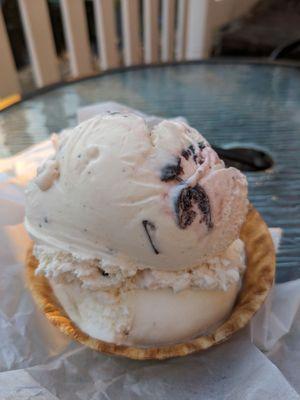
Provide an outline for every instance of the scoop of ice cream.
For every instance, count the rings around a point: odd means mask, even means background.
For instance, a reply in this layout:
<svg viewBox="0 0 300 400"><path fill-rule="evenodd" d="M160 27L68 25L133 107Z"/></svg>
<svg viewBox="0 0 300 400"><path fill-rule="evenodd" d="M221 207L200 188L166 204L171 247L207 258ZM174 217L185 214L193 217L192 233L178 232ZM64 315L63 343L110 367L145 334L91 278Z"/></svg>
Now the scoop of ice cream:
<svg viewBox="0 0 300 400"><path fill-rule="evenodd" d="M115 266L149 268L160 270L177 270L198 265L208 259L223 252L237 237L247 211L247 179L235 168L225 168L223 163L207 142L196 130L181 122L164 121L149 128L144 119L134 114L105 114L86 121L66 133L60 138L55 156L44 164L35 180L31 182L26 193L27 201L25 222L27 229L36 241L70 253L82 259L101 259L103 266Z"/></svg>
<svg viewBox="0 0 300 400"><path fill-rule="evenodd" d="M58 251L44 245L36 245L34 253L39 262L36 273L46 276L65 311L81 330L98 339L121 344L148 345L168 344L190 339L196 335L212 330L226 318L232 308L241 283L241 277L245 269L245 252L243 242L238 239L231 244L221 256L210 259L207 263L194 268L177 271L162 271L150 269L140 270L136 268L130 270L118 268L104 270L100 260L81 260L68 253Z"/></svg>
<svg viewBox="0 0 300 400"><path fill-rule="evenodd" d="M176 293L170 288L154 289L136 289L123 292L119 297L103 291L90 291L84 290L76 283L58 283L50 280L54 293L69 316L77 325L80 329L94 338L120 344L143 346L171 344L190 339L200 334L208 333L222 323L230 314L240 287L240 282L234 282L226 291L220 290L205 290L197 288L189 288Z"/></svg>

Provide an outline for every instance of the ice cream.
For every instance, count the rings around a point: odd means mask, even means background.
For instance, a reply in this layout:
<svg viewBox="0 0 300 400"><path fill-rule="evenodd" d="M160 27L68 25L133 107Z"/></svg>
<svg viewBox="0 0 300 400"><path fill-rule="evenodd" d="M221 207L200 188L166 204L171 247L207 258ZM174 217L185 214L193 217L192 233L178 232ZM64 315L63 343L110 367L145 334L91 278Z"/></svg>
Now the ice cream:
<svg viewBox="0 0 300 400"><path fill-rule="evenodd" d="M143 118L134 114L108 113L88 120L57 138L55 155L40 167L37 176L30 184L26 193L26 228L35 241L35 254L39 261L38 272L47 276L55 293L68 314L82 330L97 338L118 343L145 345L163 344L188 339L219 324L229 314L239 289L245 262L243 243L238 239L240 227L244 221L248 206L246 178L235 168L227 168L203 137L185 123L166 120L149 127Z"/></svg>

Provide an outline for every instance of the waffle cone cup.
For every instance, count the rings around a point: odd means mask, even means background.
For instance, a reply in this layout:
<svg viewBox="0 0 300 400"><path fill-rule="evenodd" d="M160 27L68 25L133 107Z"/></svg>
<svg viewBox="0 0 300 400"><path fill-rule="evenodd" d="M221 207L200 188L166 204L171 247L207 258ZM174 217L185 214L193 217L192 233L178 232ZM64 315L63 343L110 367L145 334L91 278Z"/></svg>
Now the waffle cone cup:
<svg viewBox="0 0 300 400"><path fill-rule="evenodd" d="M56 298L46 278L42 276L35 276L35 270L39 263L32 253L32 246L28 251L26 262L26 275L27 283L36 302L45 314L47 318L65 334L71 338L95 350L109 354L123 356L133 359L143 360L148 359L163 359L187 355L199 351L204 350L212 346L223 342L229 338L236 332L245 326L262 305L274 281L275 271L275 252L272 240L267 226L257 211L251 206L241 232L241 238L245 243L247 259L247 268L243 280L242 288L229 318L211 334L200 336L192 340L174 345L144 348L113 344L93 338L81 331L66 314Z"/></svg>

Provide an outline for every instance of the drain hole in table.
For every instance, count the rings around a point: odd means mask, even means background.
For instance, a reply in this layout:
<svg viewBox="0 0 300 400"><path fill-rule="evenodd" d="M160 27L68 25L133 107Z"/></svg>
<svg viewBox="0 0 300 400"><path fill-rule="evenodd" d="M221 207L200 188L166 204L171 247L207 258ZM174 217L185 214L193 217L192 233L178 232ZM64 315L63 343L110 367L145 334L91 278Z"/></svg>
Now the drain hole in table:
<svg viewBox="0 0 300 400"><path fill-rule="evenodd" d="M235 167L243 171L253 171L251 172L260 171L264 171L271 168L274 164L274 162L270 154L269 154L264 150L249 146L250 147L244 147L236 145L231 146L227 146L224 148L213 146L213 147L218 154L220 158L224 161L227 167Z"/></svg>

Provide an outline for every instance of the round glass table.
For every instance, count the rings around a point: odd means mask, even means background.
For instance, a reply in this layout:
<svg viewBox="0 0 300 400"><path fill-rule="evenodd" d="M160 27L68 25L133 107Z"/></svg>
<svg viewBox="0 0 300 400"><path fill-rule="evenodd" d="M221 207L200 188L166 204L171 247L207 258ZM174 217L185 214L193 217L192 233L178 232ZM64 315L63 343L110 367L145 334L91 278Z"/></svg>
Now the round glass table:
<svg viewBox="0 0 300 400"><path fill-rule="evenodd" d="M0 113L0 157L8 156L48 137L51 133L76 124L76 112L79 107L103 101L116 101L141 110L147 113L167 117L183 116L213 144L220 146L232 143L257 145L273 156L274 164L273 168L264 172L247 172L250 200L261 213L269 226L283 228L283 236L277 263L277 282L300 278L300 70L295 67L262 64L220 63L210 62L203 63L141 68L116 72L64 85L36 95Z"/></svg>

